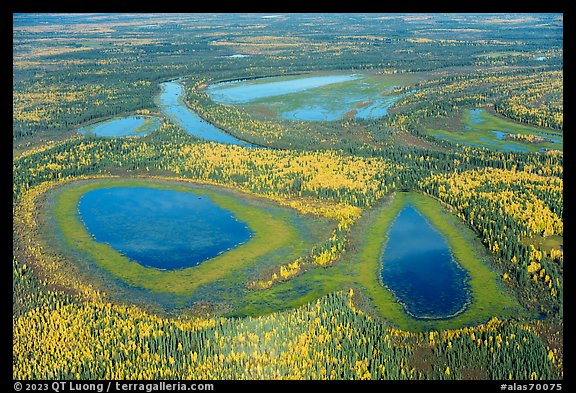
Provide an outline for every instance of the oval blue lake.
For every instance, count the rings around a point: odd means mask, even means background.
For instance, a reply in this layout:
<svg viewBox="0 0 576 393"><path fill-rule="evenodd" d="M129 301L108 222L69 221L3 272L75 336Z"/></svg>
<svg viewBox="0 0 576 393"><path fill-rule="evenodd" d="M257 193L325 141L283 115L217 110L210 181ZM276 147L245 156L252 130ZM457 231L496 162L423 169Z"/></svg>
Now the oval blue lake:
<svg viewBox="0 0 576 393"><path fill-rule="evenodd" d="M130 136L142 136L156 129L160 126L160 120L154 117L136 116L127 116L129 117L117 118L95 123L79 128L78 131L84 135L93 135L107 137Z"/></svg>
<svg viewBox="0 0 576 393"><path fill-rule="evenodd" d="M455 261L450 249L443 237L413 205L407 204L393 221L388 232L388 240L383 251L381 276L383 284L388 288L403 305L408 313L418 319L434 319L447 318L463 310L469 299L468 275Z"/></svg>
<svg viewBox="0 0 576 393"><path fill-rule="evenodd" d="M232 144L248 147L256 147L256 146L240 140L208 123L203 120L193 111L188 108L184 102L185 88L179 81L169 81L160 84L161 88L161 92L156 99L156 103L160 108L162 113L167 117L178 124L190 134L198 138L217 142L221 143Z"/></svg>
<svg viewBox="0 0 576 393"><path fill-rule="evenodd" d="M116 188L105 188L89 191L80 198L78 209L81 219L88 231L97 242L106 243L122 254L144 266L167 270L172 270L195 266L228 250L239 246L251 238L253 233L245 223L238 221L231 212L213 203L208 196L189 192L156 189L147 187L120 187Z"/></svg>

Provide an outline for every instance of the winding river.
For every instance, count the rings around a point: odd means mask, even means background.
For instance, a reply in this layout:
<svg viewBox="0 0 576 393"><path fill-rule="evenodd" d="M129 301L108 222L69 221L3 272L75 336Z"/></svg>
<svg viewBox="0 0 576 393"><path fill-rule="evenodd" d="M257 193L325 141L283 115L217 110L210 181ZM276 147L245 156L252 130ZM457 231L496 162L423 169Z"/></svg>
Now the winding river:
<svg viewBox="0 0 576 393"><path fill-rule="evenodd" d="M179 79L160 83L161 91L155 100L163 115L179 125L188 133L200 139L222 143L254 148L260 147L237 138L219 129L201 118L185 104L185 89ZM143 136L156 129L160 126L160 119L149 116L128 116L126 117L117 117L80 127L77 131L83 135L93 135L103 137L132 137Z"/></svg>
<svg viewBox="0 0 576 393"><path fill-rule="evenodd" d="M185 89L179 80L160 83L161 92L155 101L164 115L165 116L178 124L190 134L198 138L222 143L238 145L248 147L257 147L257 146L241 140L219 129L213 125L203 120L194 112L187 107L184 101L185 93Z"/></svg>

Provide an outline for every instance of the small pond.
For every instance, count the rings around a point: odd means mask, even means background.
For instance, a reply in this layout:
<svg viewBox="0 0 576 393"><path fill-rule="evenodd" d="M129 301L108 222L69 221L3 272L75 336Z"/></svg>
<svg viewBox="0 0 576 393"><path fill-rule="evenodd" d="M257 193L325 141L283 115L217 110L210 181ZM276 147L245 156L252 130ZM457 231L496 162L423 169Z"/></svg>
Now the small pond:
<svg viewBox="0 0 576 393"><path fill-rule="evenodd" d="M469 111L469 115L470 123L473 124L480 124L484 122L482 115L483 110L481 109L472 109Z"/></svg>
<svg viewBox="0 0 576 393"><path fill-rule="evenodd" d="M80 199L78 206L80 217L87 230L97 242L106 243L122 254L144 266L167 270L172 270L195 266L203 262L244 243L252 237L253 233L245 223L238 221L231 212L213 203L208 196L189 192L156 189L147 187L118 187L92 190L84 194Z"/></svg>
<svg viewBox="0 0 576 393"><path fill-rule="evenodd" d="M448 245L443 237L413 205L407 204L391 224L382 257L382 268L381 275L383 284L390 289L397 299L413 317L423 319L434 319L447 318L462 311L469 301L468 275L455 260Z"/></svg>

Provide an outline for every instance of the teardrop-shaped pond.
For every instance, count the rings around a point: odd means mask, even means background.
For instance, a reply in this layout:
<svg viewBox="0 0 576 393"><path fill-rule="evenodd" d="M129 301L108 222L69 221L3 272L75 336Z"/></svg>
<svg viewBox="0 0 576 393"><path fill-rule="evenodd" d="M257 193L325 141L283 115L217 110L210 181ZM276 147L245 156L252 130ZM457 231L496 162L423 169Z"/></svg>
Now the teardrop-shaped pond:
<svg viewBox="0 0 576 393"><path fill-rule="evenodd" d="M381 275L383 284L393 293L399 302L403 304L408 313L419 319L436 319L447 318L462 311L469 301L468 275L455 260L448 245L443 237L413 205L407 204L400 212L392 223L388 232L388 240L383 250Z"/></svg>
<svg viewBox="0 0 576 393"><path fill-rule="evenodd" d="M249 240L254 235L246 224L237 220L231 212L212 202L208 196L194 193L145 187L118 187L97 189L87 192L80 198L78 209L81 219L89 233L99 242L108 244L122 254L144 266L168 270L178 269L195 266L222 253L239 246Z"/></svg>

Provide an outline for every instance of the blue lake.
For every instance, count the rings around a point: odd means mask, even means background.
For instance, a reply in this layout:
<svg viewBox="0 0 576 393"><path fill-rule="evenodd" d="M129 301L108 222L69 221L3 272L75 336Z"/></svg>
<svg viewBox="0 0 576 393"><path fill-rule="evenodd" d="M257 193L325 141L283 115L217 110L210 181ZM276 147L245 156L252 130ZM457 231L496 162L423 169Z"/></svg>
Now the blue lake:
<svg viewBox="0 0 576 393"><path fill-rule="evenodd" d="M431 318L436 319L449 317L459 312L465 308L469 300L468 275L455 261L450 249L443 237L413 205L407 204L391 224L388 234L388 240L383 251L381 276L383 284L391 291L408 312L416 318L424 319Z"/></svg>
<svg viewBox="0 0 576 393"><path fill-rule="evenodd" d="M92 124L79 128L79 132L84 135L92 135L108 137L129 136L142 136L150 132L159 127L160 123L160 120L156 118L149 118L141 116L129 116L122 118L117 118ZM149 124L145 124L147 119Z"/></svg>
<svg viewBox="0 0 576 393"><path fill-rule="evenodd" d="M213 203L208 196L194 193L145 187L119 187L98 189L88 192L81 197L78 206L80 217L88 231L97 242L106 243L122 254L144 266L167 270L172 270L195 266L206 260L213 258L248 241L254 235L246 224L237 220L231 212Z"/></svg>
<svg viewBox="0 0 576 393"><path fill-rule="evenodd" d="M178 124L191 135L203 139L222 143L239 145L249 147L255 147L254 145L240 140L208 123L203 120L185 105L184 100L185 90L183 85L177 81L161 82L161 94L156 98L156 103L160 108L163 114Z"/></svg>

